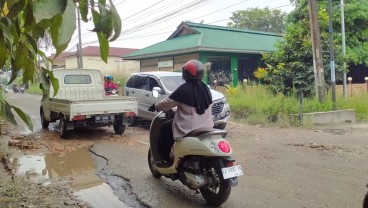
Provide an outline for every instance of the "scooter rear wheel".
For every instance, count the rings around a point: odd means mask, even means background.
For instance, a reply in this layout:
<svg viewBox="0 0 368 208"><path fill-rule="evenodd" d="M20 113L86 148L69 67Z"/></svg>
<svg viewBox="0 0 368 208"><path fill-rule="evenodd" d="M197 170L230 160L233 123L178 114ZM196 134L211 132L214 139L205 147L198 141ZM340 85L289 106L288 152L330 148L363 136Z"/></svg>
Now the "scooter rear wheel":
<svg viewBox="0 0 368 208"><path fill-rule="evenodd" d="M152 174L155 178L160 178L162 176L157 170L155 166L151 151L149 148L148 155L148 162L149 168Z"/></svg>
<svg viewBox="0 0 368 208"><path fill-rule="evenodd" d="M219 206L225 202L228 199L231 192L231 186L229 180L224 180L222 174L221 167L219 163L219 161L213 160L207 160L206 163L207 163L208 177L212 177L212 183L207 186L201 188L200 191L203 197L207 202L209 205L214 206Z"/></svg>

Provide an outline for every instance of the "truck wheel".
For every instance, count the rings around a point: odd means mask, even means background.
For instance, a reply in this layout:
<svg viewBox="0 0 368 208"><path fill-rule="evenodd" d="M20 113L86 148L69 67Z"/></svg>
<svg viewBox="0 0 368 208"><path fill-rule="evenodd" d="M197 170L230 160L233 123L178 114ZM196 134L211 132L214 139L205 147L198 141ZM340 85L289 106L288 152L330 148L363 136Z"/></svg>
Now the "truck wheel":
<svg viewBox="0 0 368 208"><path fill-rule="evenodd" d="M47 129L49 125L49 122L45 119L43 109L42 107L40 110L41 123L43 128Z"/></svg>
<svg viewBox="0 0 368 208"><path fill-rule="evenodd" d="M119 122L119 123L113 125L115 133L120 135L123 134L126 128L126 125L123 125L123 124Z"/></svg>
<svg viewBox="0 0 368 208"><path fill-rule="evenodd" d="M70 136L70 132L67 130L66 126L66 122L67 122L64 116L65 115L61 115L59 123L60 137L64 139L66 139Z"/></svg>
<svg viewBox="0 0 368 208"><path fill-rule="evenodd" d="M136 126L137 122L137 117L135 116L127 116L127 124L129 127L133 127Z"/></svg>

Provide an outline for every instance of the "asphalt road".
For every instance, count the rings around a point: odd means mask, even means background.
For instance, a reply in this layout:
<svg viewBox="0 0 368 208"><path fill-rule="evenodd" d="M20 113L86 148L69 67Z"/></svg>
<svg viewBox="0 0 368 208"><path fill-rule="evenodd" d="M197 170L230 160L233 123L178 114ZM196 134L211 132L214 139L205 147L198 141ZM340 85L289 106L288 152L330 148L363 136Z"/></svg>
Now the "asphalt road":
<svg viewBox="0 0 368 208"><path fill-rule="evenodd" d="M365 123L319 126L309 129L286 127L265 127L257 125L246 125L230 122L226 129L229 133L227 138L232 146L236 163L243 166L244 176L239 177L239 186L233 188L229 200L221 207L249 207L253 208L268 207L362 207L363 198L368 189L364 186L368 183L368 125ZM182 185L180 182L164 178L156 179L151 176L147 163L148 139L148 129L144 127L127 128L123 136L112 136L113 128L106 128L100 131L88 134L77 132L70 142L78 142L82 140L90 139L93 144L91 150L97 159L97 175L108 180L109 176L115 176L121 178L124 182L119 182L125 191L123 194L112 179L109 183L120 197L120 199L133 207L208 207L200 195ZM8 101L28 112L34 122L35 131L40 130L39 111L39 102L41 97L27 94L9 94ZM106 140L103 135L108 135Z"/></svg>

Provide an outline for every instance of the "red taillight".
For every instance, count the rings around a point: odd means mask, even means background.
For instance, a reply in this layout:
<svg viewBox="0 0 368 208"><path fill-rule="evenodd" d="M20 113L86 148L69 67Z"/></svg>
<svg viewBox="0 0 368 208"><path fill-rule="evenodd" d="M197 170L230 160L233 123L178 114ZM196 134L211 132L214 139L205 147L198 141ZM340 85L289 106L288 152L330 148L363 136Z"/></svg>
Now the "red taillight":
<svg viewBox="0 0 368 208"><path fill-rule="evenodd" d="M223 152L225 153L229 153L230 151L230 145L225 141L220 141L218 144L219 149Z"/></svg>
<svg viewBox="0 0 368 208"><path fill-rule="evenodd" d="M128 116L132 116L130 117L135 116L136 116L136 113L134 112L126 112L125 115Z"/></svg>
<svg viewBox="0 0 368 208"><path fill-rule="evenodd" d="M77 116L73 116L72 120L84 120L85 118L85 116L83 115L75 115Z"/></svg>
<svg viewBox="0 0 368 208"><path fill-rule="evenodd" d="M230 161L225 164L227 165L225 166L230 167L234 166L234 162Z"/></svg>

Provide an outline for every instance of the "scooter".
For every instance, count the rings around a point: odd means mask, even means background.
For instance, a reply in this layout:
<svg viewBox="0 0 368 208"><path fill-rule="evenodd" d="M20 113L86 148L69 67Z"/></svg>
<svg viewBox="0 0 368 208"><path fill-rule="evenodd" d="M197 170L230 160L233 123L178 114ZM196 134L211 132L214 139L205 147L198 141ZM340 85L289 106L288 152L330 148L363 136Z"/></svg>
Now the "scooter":
<svg viewBox="0 0 368 208"><path fill-rule="evenodd" d="M171 127L170 118L172 122L173 113L165 113L160 111L153 120L150 127L150 148L148 152L148 163L150 171L155 178L159 178L162 176L175 180L179 180L190 189L200 193L209 205L214 206L219 206L227 200L230 194L232 185L234 187L238 185L237 176L243 175L242 169L240 165L234 165L235 160L231 158L232 150L229 143L225 139L227 132L223 130L216 130L208 132L193 132L181 139L176 141L173 145L173 154L170 161L162 162L162 158L167 158L167 154L171 153L170 148L164 148L170 151L163 151L164 144L171 141L163 141L165 137L165 125Z"/></svg>
<svg viewBox="0 0 368 208"><path fill-rule="evenodd" d="M111 90L107 90L105 91L105 95L110 96L118 96L119 92L118 90L113 89Z"/></svg>

